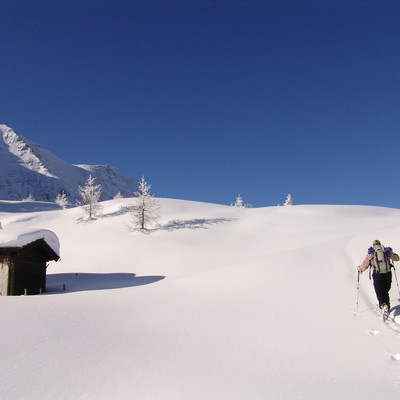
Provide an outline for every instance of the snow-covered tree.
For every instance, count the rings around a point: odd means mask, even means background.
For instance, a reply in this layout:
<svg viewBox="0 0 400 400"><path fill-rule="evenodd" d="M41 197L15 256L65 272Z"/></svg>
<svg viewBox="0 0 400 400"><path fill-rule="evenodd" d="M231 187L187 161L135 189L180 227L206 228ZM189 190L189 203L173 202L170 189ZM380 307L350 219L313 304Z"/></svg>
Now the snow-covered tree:
<svg viewBox="0 0 400 400"><path fill-rule="evenodd" d="M243 199L239 193L235 199L235 203L233 205L234 207L241 208L245 208L246 206L243 201Z"/></svg>
<svg viewBox="0 0 400 400"><path fill-rule="evenodd" d="M79 186L78 191L81 197L81 201L78 201L77 204L82 207L82 208L86 213L88 215L88 219L92 219L101 216L102 207L99 203L101 192L101 184L95 184L95 179L90 175L88 178L84 187Z"/></svg>
<svg viewBox="0 0 400 400"><path fill-rule="evenodd" d="M138 192L135 193L134 205L133 205L131 213L132 216L130 230L133 231L139 231L144 232L148 230L150 226L157 222L159 218L159 213L160 205L158 200L154 198L150 191L151 186L145 180L143 176L139 183Z"/></svg>
<svg viewBox="0 0 400 400"><path fill-rule="evenodd" d="M27 202L31 202L35 201L35 199L31 193L27 196L27 197L22 200L22 201Z"/></svg>
<svg viewBox="0 0 400 400"><path fill-rule="evenodd" d="M67 207L69 203L68 198L65 192L66 191L61 191L57 196L55 200L56 204L57 204L63 209L67 208Z"/></svg>
<svg viewBox="0 0 400 400"><path fill-rule="evenodd" d="M284 203L284 206L292 206L293 204L293 202L291 194L288 194L286 199Z"/></svg>

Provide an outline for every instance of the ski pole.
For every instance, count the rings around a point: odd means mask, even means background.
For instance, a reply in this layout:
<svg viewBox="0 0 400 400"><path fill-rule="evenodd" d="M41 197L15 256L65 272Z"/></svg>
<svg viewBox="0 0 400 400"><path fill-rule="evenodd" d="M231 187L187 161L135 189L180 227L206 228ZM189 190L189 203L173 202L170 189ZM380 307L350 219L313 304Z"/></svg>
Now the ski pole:
<svg viewBox="0 0 400 400"><path fill-rule="evenodd" d="M360 273L358 270L357 281L357 294L356 311L356 315L358 315L359 298L359 287L360 277Z"/></svg>
<svg viewBox="0 0 400 400"><path fill-rule="evenodd" d="M399 295L399 299L398 299L400 303L400 290L398 281L397 276L396 270L394 266L394 262L392 265L393 265L394 273L398 289Z"/></svg>

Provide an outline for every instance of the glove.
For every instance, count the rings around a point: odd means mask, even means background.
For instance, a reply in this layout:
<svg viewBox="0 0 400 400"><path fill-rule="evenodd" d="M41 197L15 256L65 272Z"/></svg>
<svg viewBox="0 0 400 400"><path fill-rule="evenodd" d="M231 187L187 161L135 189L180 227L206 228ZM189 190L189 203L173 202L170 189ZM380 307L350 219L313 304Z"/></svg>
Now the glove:
<svg viewBox="0 0 400 400"><path fill-rule="evenodd" d="M385 247L385 252L389 257L392 253L392 248L390 247Z"/></svg>
<svg viewBox="0 0 400 400"><path fill-rule="evenodd" d="M362 271L361 265L357 267L357 271L359 272L363 272Z"/></svg>
<svg viewBox="0 0 400 400"><path fill-rule="evenodd" d="M369 247L368 250L368 254L373 254L375 251L373 247Z"/></svg>

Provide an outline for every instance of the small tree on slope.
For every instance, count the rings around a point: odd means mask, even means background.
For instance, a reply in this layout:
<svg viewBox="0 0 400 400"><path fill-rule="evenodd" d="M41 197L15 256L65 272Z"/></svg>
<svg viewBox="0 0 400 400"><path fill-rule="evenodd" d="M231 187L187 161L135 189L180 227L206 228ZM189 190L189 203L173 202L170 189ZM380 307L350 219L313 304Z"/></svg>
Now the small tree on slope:
<svg viewBox="0 0 400 400"><path fill-rule="evenodd" d="M102 215L101 214L102 207L99 203L101 192L101 184L95 184L95 179L90 175L88 178L84 187L78 186L78 191L80 195L82 200L77 203L85 211L88 216L89 221L90 220L98 217Z"/></svg>
<svg viewBox="0 0 400 400"><path fill-rule="evenodd" d="M288 194L288 195L284 203L284 206L292 206L293 204L293 202L291 194Z"/></svg>
<svg viewBox="0 0 400 400"><path fill-rule="evenodd" d="M153 196L150 192L150 186L145 180L143 176L139 183L138 192L135 193L135 203L132 208L132 213L131 211L132 219L130 229L132 231L138 231L143 232L147 231L150 226L158 221L159 217L159 211L160 205L158 201Z"/></svg>
<svg viewBox="0 0 400 400"><path fill-rule="evenodd" d="M234 207L239 208L244 208L246 207L243 201L243 199L239 193L235 199Z"/></svg>
<svg viewBox="0 0 400 400"><path fill-rule="evenodd" d="M55 200L56 204L57 204L63 209L67 208L68 204L69 204L67 195L66 195L65 191L61 191L57 196Z"/></svg>

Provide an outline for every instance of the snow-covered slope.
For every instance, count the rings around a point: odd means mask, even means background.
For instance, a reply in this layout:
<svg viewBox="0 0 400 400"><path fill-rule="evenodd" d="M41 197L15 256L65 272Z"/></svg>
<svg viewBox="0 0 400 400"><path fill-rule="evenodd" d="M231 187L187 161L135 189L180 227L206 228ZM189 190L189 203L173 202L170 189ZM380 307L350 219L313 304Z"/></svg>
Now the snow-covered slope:
<svg viewBox="0 0 400 400"><path fill-rule="evenodd" d="M0 125L0 199L9 200L20 200L32 195L35 200L53 201L59 192L65 191L73 203L78 197L78 186L84 186L89 173L96 178L96 183L102 184L102 200L112 199L119 191L123 196L132 196L137 189L137 180L125 178L119 170L107 165L92 166L88 165L72 165L59 158L44 148L20 135L5 125Z"/></svg>
<svg viewBox="0 0 400 400"><path fill-rule="evenodd" d="M400 388L400 335L379 320L374 310L375 296L367 274L363 274L360 283L359 313L356 317L357 267L372 241L378 239L399 252L400 210L374 207L344 206L303 206L242 209L210 204L162 199L160 227L147 235L128 233L130 215L126 212L133 199L104 201L104 218L88 223L76 223L82 215L81 208L43 211L44 204L37 205L36 212L18 210L18 203L0 202L0 220L4 229L50 229L60 238L62 260L48 267L48 292L42 296L0 297L1 322L0 327L0 376L1 398L6 400L59 399L215 400L296 399L318 400L329 399L398 400ZM396 313L400 313L398 289L394 280L391 296Z"/></svg>

